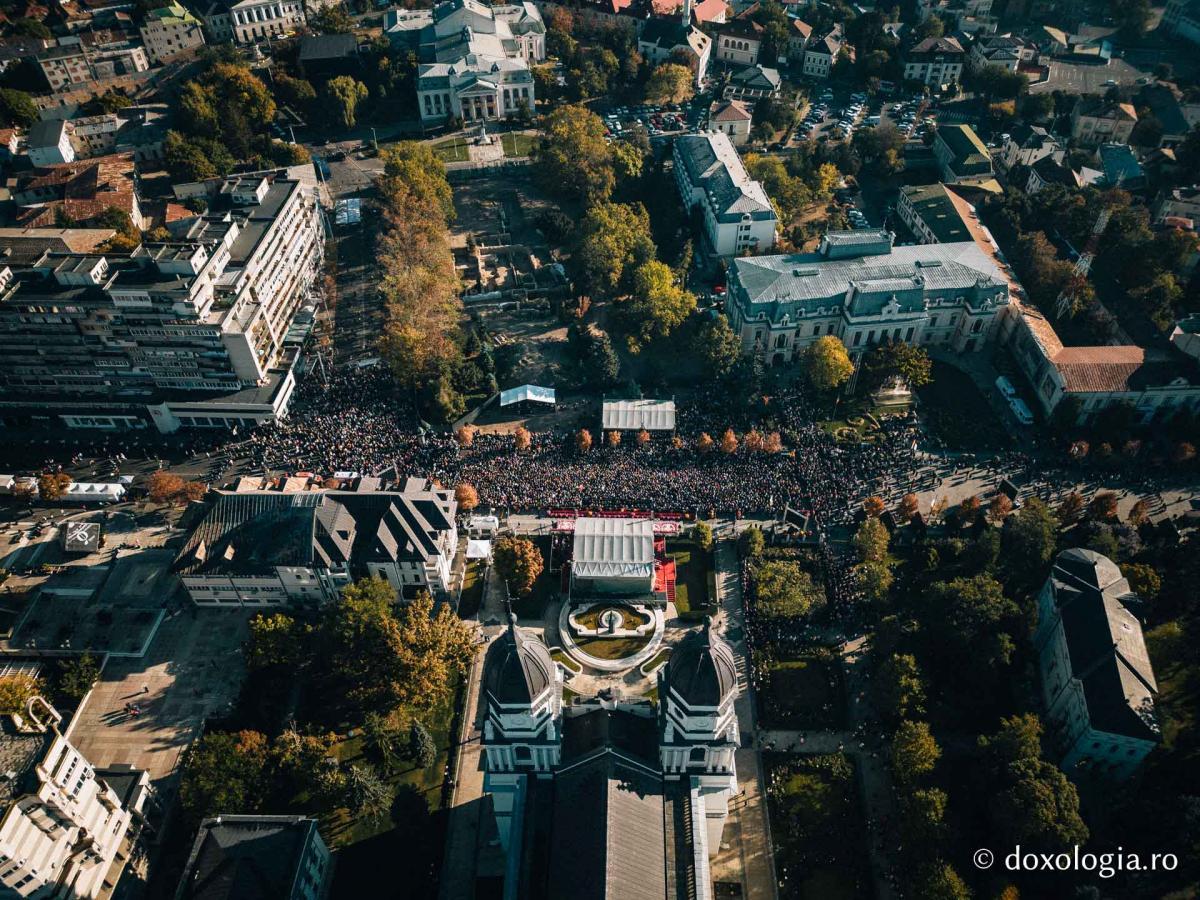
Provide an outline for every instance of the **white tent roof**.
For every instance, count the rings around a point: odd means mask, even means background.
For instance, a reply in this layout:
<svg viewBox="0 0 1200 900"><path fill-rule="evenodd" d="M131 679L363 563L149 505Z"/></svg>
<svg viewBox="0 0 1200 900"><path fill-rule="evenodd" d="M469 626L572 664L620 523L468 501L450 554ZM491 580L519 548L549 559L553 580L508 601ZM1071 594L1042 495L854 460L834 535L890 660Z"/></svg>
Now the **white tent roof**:
<svg viewBox="0 0 1200 900"><path fill-rule="evenodd" d="M663 401L648 399L604 401L602 408L602 427L606 430L627 430L670 431L675 429L676 419L676 406L674 401Z"/></svg>
<svg viewBox="0 0 1200 900"><path fill-rule="evenodd" d="M625 518L578 518L575 523L573 546L573 572L576 577L593 578L604 577L653 578L654 548L653 520Z"/></svg>
<svg viewBox="0 0 1200 900"><path fill-rule="evenodd" d="M556 393L554 389L535 385L526 384L521 386L502 391L500 398L500 406L504 407L518 402L529 401L551 404L556 403Z"/></svg>
<svg viewBox="0 0 1200 900"><path fill-rule="evenodd" d="M467 544L466 559L486 559L490 557L492 544L490 540L482 540L470 539Z"/></svg>

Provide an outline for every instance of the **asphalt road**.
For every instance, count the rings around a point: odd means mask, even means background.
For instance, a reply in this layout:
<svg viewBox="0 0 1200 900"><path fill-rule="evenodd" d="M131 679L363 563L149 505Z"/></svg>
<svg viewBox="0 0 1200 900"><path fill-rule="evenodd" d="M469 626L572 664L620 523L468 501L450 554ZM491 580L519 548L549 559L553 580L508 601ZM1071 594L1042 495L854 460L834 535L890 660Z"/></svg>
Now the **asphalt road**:
<svg viewBox="0 0 1200 900"><path fill-rule="evenodd" d="M1147 77L1146 73L1135 68L1121 59L1113 59L1106 65L1079 64L1056 61L1049 62L1050 74L1046 81L1030 85L1030 92L1048 92L1058 90L1068 93L1081 93L1103 94L1107 88L1106 81L1111 80L1119 84L1135 84L1139 78Z"/></svg>

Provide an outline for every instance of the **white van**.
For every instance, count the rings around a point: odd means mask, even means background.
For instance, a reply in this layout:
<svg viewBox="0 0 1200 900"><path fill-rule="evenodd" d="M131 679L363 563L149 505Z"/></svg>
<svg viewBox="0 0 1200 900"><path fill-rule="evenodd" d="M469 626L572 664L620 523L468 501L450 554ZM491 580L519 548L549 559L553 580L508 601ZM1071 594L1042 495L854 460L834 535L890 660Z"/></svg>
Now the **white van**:
<svg viewBox="0 0 1200 900"><path fill-rule="evenodd" d="M1017 397L1017 391L1008 378L1002 375L995 380L995 386L1006 399L1011 400Z"/></svg>

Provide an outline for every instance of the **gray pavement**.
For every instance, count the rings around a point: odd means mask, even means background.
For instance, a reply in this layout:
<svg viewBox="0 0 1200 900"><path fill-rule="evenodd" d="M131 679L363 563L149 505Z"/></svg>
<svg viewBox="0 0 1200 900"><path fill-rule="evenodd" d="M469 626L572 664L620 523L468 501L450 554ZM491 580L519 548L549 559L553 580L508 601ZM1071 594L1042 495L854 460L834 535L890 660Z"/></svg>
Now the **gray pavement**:
<svg viewBox="0 0 1200 900"><path fill-rule="evenodd" d="M226 711L235 700L245 671L242 647L247 635L247 622L253 613L242 610L201 610L179 614L163 622L147 655L140 659L109 659L101 678L73 719L67 736L97 769L119 762L147 770L159 789L172 784L183 752L201 733L205 718ZM136 716L125 712L126 703L137 703L142 711Z"/></svg>

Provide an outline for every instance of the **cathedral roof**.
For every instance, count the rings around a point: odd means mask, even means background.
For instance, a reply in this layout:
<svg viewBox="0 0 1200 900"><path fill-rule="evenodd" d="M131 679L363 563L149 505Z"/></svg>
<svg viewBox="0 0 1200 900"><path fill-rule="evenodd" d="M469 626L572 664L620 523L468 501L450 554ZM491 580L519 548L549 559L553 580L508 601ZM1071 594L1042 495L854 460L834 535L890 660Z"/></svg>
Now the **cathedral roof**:
<svg viewBox="0 0 1200 900"><path fill-rule="evenodd" d="M736 691L737 683L736 667L730 647L712 630L710 619L703 629L689 634L671 652L667 672L668 684L688 706L717 707Z"/></svg>
<svg viewBox="0 0 1200 900"><path fill-rule="evenodd" d="M523 635L517 628L514 615L507 634L495 641L489 649L486 665L486 690L497 702L505 704L528 704L538 697L552 684L555 665L544 643L537 638Z"/></svg>

